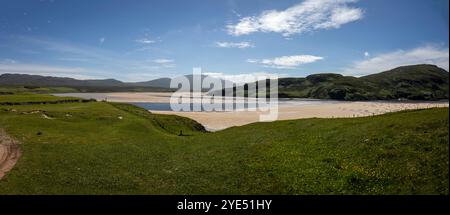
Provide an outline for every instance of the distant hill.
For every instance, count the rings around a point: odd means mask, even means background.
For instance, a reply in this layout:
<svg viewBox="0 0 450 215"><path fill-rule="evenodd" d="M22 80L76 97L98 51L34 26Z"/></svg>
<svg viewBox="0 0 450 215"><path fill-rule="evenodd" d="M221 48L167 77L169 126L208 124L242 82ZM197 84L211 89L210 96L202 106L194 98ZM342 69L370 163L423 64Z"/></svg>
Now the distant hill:
<svg viewBox="0 0 450 215"><path fill-rule="evenodd" d="M68 92L78 91L79 92L112 92L133 91L137 92L150 91L174 91L168 88L169 85L164 82L157 80L147 82L129 83L124 82L113 79L91 80L79 80L71 78L45 76L21 74L2 74L0 77L0 86L20 86L28 89L32 89L40 87L69 87Z"/></svg>
<svg viewBox="0 0 450 215"><path fill-rule="evenodd" d="M142 82L130 83L133 85L138 86L157 87L166 88L170 88L170 84L171 80L170 78L159 78L154 80Z"/></svg>
<svg viewBox="0 0 450 215"><path fill-rule="evenodd" d="M63 77L57 77L22 74L2 74L0 77L0 86L23 86L28 88L41 87L70 87L82 92L110 92L131 91L135 91L139 92L144 91L174 91L177 89L171 89L170 86L171 78L161 78L149 81L141 82L124 82L113 79L91 80L81 80ZM186 77L192 85L193 75L186 75ZM224 87L226 81L219 79ZM201 79L203 80L206 76L202 75ZM203 91L209 90L209 88L204 88Z"/></svg>
<svg viewBox="0 0 450 215"><path fill-rule="evenodd" d="M279 88L278 90L280 98L307 98L324 99L347 100L389 100L398 99L421 100L437 100L449 98L449 73L443 69L433 65L413 65L400 67L387 71L358 78L354 77L330 73L309 75L305 78L283 78L279 79ZM256 85L251 83L246 86Z"/></svg>
<svg viewBox="0 0 450 215"><path fill-rule="evenodd" d="M391 70L358 78L349 76L344 76L339 74L327 73L310 75L304 78L283 78L279 79L279 98L308 98L325 99L348 100L389 100L398 99L421 100L436 100L449 98L449 73L445 70L436 66L423 64L424 65L416 65L399 67ZM71 78L52 77L35 75L15 74L2 74L0 77L0 86L50 87L69 87L82 92L110 92L133 91L137 92L150 91L176 91L170 88L170 78L162 78L144 82L122 82L114 79L92 80L79 80ZM193 75L186 75L187 79L192 83ZM224 87L227 81L219 79ZM251 83L246 86L256 85ZM202 81L206 76L202 75ZM244 86L240 86L237 88L244 88ZM203 91L208 91L206 87Z"/></svg>
<svg viewBox="0 0 450 215"><path fill-rule="evenodd" d="M233 84L233 82L225 80L219 78L209 77L213 80L219 81L221 82L221 86L232 86ZM191 88L192 90L193 80L194 76L192 75L186 75L185 77L188 79L191 84ZM203 83L204 79L209 76L203 75L201 75L201 83ZM211 89L210 87L203 87L202 89L203 91L207 91Z"/></svg>
<svg viewBox="0 0 450 215"><path fill-rule="evenodd" d="M36 86L63 86L67 87L76 86L120 86L124 84L123 82L114 79L94 80L79 80L71 78L59 77L41 76L37 75L17 74L2 74L0 77L0 85L13 85Z"/></svg>

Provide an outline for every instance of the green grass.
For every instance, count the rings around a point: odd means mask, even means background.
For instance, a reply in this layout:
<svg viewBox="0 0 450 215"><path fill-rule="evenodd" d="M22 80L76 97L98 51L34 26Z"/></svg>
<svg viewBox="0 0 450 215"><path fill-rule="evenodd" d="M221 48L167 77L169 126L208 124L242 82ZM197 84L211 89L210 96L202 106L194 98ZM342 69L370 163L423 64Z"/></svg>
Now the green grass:
<svg viewBox="0 0 450 215"><path fill-rule="evenodd" d="M181 117L156 115L130 105L101 102L42 105L26 105L14 106L14 112L8 107L0 107L0 126L22 142L23 154L16 166L0 182L0 194L448 194L449 190L449 133L448 108L410 111L371 117L346 119L308 119L258 123L213 133L206 132L194 121ZM45 113L53 119L43 118L41 112ZM178 136L181 129L184 135Z"/></svg>
<svg viewBox="0 0 450 215"><path fill-rule="evenodd" d="M43 94L47 93L71 93L80 92L76 89L67 87L38 87L18 86L0 86L0 95L4 94L21 93L39 93Z"/></svg>
<svg viewBox="0 0 450 215"><path fill-rule="evenodd" d="M320 74L310 75L305 78L283 78L279 79L279 96L290 98L310 98L325 99L348 100L389 100L398 99L421 100L440 100L449 98L449 73L445 70L432 65L414 65L400 67L384 72L357 78L349 76L344 76L336 74Z"/></svg>
<svg viewBox="0 0 450 215"><path fill-rule="evenodd" d="M13 103L30 102L47 102L58 101L74 99L78 99L79 98L71 97L63 97L48 95L44 94L24 93L19 93L21 94L0 95L0 103L9 102Z"/></svg>

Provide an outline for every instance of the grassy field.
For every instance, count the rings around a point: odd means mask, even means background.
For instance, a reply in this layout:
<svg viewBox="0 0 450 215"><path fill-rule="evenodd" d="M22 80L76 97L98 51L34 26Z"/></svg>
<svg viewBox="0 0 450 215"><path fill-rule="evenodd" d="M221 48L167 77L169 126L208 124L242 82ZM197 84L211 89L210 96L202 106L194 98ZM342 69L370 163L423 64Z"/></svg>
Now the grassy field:
<svg viewBox="0 0 450 215"><path fill-rule="evenodd" d="M130 105L101 102L36 105L0 106L0 127L21 141L23 154L16 166L0 182L0 194L449 194L449 121L448 108L410 111L363 118L341 119L308 119L259 123L227 129L216 133L205 132L202 126L192 120L175 116L163 116L149 113L145 110Z"/></svg>
<svg viewBox="0 0 450 215"><path fill-rule="evenodd" d="M23 93L39 93L43 94L47 93L72 93L79 92L79 91L73 88L65 87L35 87L15 86L0 86L0 95L4 94Z"/></svg>
<svg viewBox="0 0 450 215"><path fill-rule="evenodd" d="M19 94L1 95L0 96L0 103L10 102L14 103L27 102L46 102L59 101L77 99L79 98L71 97L61 97L43 94L23 93Z"/></svg>

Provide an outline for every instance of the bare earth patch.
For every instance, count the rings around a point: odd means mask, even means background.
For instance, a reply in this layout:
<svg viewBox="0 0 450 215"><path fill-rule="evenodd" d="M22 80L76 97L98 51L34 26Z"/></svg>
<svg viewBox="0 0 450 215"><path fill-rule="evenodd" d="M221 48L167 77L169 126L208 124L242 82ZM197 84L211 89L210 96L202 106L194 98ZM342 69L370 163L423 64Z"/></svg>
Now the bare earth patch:
<svg viewBox="0 0 450 215"><path fill-rule="evenodd" d="M21 151L19 147L19 142L10 136L2 129L0 129L0 179L9 171L13 168L16 163L21 155Z"/></svg>

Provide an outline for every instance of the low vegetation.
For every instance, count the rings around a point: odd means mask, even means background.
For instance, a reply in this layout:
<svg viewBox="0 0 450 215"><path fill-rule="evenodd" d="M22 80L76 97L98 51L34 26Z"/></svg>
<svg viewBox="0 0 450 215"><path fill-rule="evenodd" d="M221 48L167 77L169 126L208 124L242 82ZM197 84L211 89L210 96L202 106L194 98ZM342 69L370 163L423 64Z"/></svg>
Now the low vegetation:
<svg viewBox="0 0 450 215"><path fill-rule="evenodd" d="M26 86L8 86L4 85L6 86L0 86L0 95L10 95L20 93L36 93L40 94L59 93L73 93L80 92L76 89L67 87L46 87Z"/></svg>
<svg viewBox="0 0 450 215"><path fill-rule="evenodd" d="M0 95L0 103L19 103L24 102L22 103L31 102L48 102L54 101L75 100L80 100L79 98L71 97L61 97L49 95L43 95L28 93L25 93L21 94L14 94Z"/></svg>
<svg viewBox="0 0 450 215"><path fill-rule="evenodd" d="M279 96L288 98L293 97L298 97L322 99L351 100L387 100L398 99L421 100L437 100L449 98L449 73L443 69L432 65L417 65L401 67L388 71L358 78L349 76L344 76L337 74L319 74L307 76L306 78L288 78L279 80Z"/></svg>
<svg viewBox="0 0 450 215"><path fill-rule="evenodd" d="M358 77L345 76L338 74L318 74L310 75L304 78L280 78L278 86L279 97L284 98L305 98L324 99L347 100L355 101L362 100L395 100L399 99L418 100L440 100L449 98L449 73L445 70L433 65L413 65L411 66L404 66L387 71L357 78ZM18 92L49 93L94 92L172 92L177 89L170 88L170 78L162 78L144 82L126 83L114 79L94 80L79 80L71 78L49 77L36 75L14 74L1 74L0 79L0 95ZM193 75L187 75L186 78L192 83ZM238 89L245 91L249 87L239 86ZM249 84L251 88L256 87L255 83ZM223 86L228 81L220 80ZM218 94L222 92L216 91L212 93ZM202 75L201 80L207 77ZM201 91L210 91L206 88ZM225 93L229 96L233 95L230 93Z"/></svg>
<svg viewBox="0 0 450 215"><path fill-rule="evenodd" d="M339 119L308 119L258 123L213 133L205 132L203 127L194 121L182 117L156 115L131 105L102 102L0 106L0 127L21 142L22 156L14 168L0 182L0 194L445 194L449 194L449 121L448 108L408 111L371 117ZM47 96L42 95L42 100L48 100Z"/></svg>
<svg viewBox="0 0 450 215"><path fill-rule="evenodd" d="M340 74L327 73L310 75L304 78L280 78L278 81L278 96L281 98L301 98L326 99L356 101L373 100L397 100L401 99L408 100L440 100L449 98L449 73L443 69L433 65L415 65L396 68L392 70L361 77L344 76ZM256 83L252 83L237 87L246 97L248 94L247 89L256 89L263 84L268 84L263 81ZM221 93L230 96L236 94L230 88L227 92L224 88ZM220 94L220 92L215 91L214 94ZM260 96L265 96L264 93Z"/></svg>

